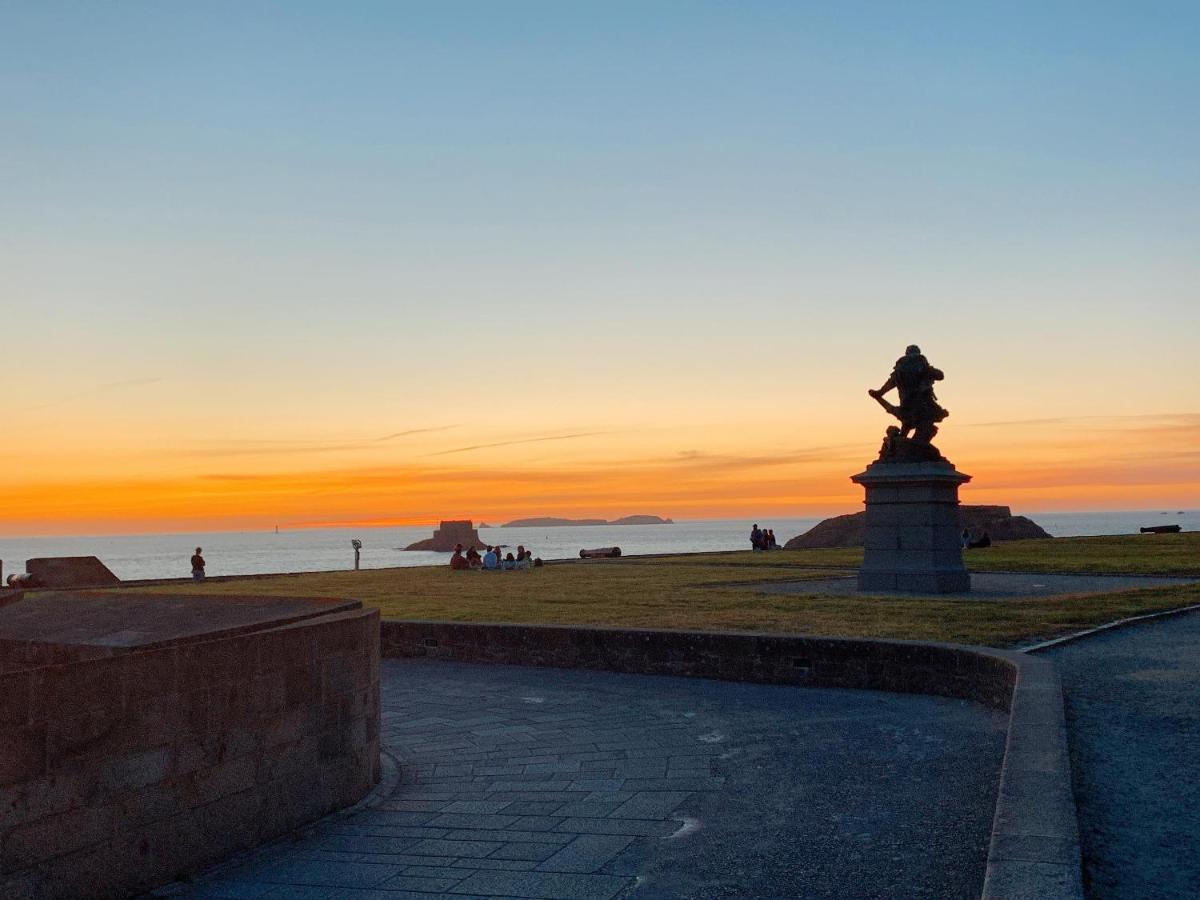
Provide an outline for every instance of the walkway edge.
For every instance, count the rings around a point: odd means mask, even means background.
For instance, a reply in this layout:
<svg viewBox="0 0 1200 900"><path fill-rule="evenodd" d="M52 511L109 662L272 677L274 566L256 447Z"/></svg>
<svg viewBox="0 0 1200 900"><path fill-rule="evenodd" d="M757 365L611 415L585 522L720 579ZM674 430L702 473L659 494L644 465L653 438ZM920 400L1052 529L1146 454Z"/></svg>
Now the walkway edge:
<svg viewBox="0 0 1200 900"><path fill-rule="evenodd" d="M1083 900L1081 854L1069 759L1061 682L1051 662L1020 652L944 643L731 632L699 632L564 626L402 621L381 621L381 656L713 678L730 681L867 689L948 696L980 702L1009 711L1010 717L982 896L988 900L1037 897L1041 900Z"/></svg>
<svg viewBox="0 0 1200 900"><path fill-rule="evenodd" d="M986 900L1035 897L1050 900L1078 900L1083 897L1081 855L1076 806L1073 792L1061 680L1050 661L1028 657L1019 666L1013 692L1006 748L1002 768L982 897Z"/></svg>
<svg viewBox="0 0 1200 900"><path fill-rule="evenodd" d="M1128 617L1044 641L1031 645L1019 648L1021 653L1034 653L1101 633L1109 630L1122 628L1137 624L1144 621L1177 615L1200 610L1200 603L1186 606Z"/></svg>

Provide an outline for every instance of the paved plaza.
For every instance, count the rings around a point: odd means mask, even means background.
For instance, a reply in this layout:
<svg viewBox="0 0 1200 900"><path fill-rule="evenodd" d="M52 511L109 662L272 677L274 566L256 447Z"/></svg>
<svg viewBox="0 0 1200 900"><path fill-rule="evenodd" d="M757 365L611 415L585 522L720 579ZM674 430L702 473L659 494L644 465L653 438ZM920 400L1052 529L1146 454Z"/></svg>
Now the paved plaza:
<svg viewBox="0 0 1200 900"><path fill-rule="evenodd" d="M982 884L1008 716L971 702L882 692L764 686L691 679L388 659L382 668L384 747L402 762L402 781L372 808L325 820L303 834L219 867L180 891L195 898L346 898L389 900L430 896L563 898L662 897L976 897Z"/></svg>
<svg viewBox="0 0 1200 900"><path fill-rule="evenodd" d="M1191 898L1200 891L1200 643L1200 614L1190 613L1105 632L1045 651L1061 673L1066 695L1066 710L1086 881L1090 897Z"/></svg>

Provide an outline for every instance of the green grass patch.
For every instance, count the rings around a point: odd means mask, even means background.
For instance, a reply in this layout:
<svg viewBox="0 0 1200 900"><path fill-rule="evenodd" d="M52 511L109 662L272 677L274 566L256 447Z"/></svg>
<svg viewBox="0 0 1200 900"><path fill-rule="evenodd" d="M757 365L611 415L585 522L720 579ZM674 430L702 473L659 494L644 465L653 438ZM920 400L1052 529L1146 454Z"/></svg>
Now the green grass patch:
<svg viewBox="0 0 1200 900"><path fill-rule="evenodd" d="M861 552L856 550L695 554L668 558L608 560L558 564L527 572L453 572L446 566L288 575L182 585L170 590L187 593L349 597L379 608L385 618L719 630L744 630L838 636L889 637L1009 646L1054 636L1137 614L1200 603L1200 584L1158 587L1107 593L1006 600L975 600L967 596L932 599L758 593L754 586L765 582L798 581L847 573L822 566L856 565ZM1200 535L1183 535L1080 538L1014 542L967 554L974 570L1200 575Z"/></svg>
<svg viewBox="0 0 1200 900"><path fill-rule="evenodd" d="M1155 534L1030 540L998 543L988 548L964 551L969 568L981 571L1019 571L1045 573L1085 572L1089 573L1163 575L1200 577L1200 532L1160 535Z"/></svg>
<svg viewBox="0 0 1200 900"><path fill-rule="evenodd" d="M1036 573L1058 573L1133 574L1200 577L1200 532L1182 533L1063 538L1001 542L990 547L964 551L964 560L971 571L1012 571ZM862 548L832 548L756 553L749 551L733 553L668 557L647 562L672 565L697 564L695 560L706 559L710 565L773 568L788 567L857 567L862 561Z"/></svg>

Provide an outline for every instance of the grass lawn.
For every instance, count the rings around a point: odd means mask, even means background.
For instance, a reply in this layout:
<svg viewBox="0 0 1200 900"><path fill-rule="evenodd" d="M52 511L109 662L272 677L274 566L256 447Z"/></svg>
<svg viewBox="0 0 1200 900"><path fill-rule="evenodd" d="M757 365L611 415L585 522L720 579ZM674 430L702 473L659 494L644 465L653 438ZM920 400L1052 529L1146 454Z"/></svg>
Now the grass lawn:
<svg viewBox="0 0 1200 900"><path fill-rule="evenodd" d="M989 547L965 551L964 558L969 569L976 571L1018 571L1022 572L1171 575L1200 577L1200 531L1166 535L1134 535L1064 538L1002 542ZM708 555L714 564L742 566L858 567L862 558L861 548L837 548L833 549L785 551L767 554L748 551ZM698 557L678 556L653 561L683 564Z"/></svg>
<svg viewBox="0 0 1200 900"><path fill-rule="evenodd" d="M349 597L380 608L385 618L556 624L583 624L703 630L752 630L828 635L913 638L1008 646L1065 633L1138 613L1200 603L1200 584L1150 588L1112 593L1014 600L926 599L759 594L753 588L758 581L792 581L824 577L835 571L820 566L855 565L860 550L701 554L653 559L602 560L549 566L529 572L488 573L451 571L448 567L404 568L250 578L179 586L181 592ZM1200 534L1061 539L1015 542L968 553L969 567L979 570L1200 575Z"/></svg>

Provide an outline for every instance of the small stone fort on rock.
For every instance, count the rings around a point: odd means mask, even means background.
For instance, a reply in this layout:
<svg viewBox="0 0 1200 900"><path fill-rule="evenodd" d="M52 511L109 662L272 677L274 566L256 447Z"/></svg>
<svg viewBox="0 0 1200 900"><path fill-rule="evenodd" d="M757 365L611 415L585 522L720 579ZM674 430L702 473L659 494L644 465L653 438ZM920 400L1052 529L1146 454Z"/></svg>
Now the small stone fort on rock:
<svg viewBox="0 0 1200 900"><path fill-rule="evenodd" d="M447 520L441 522L431 538L415 542L403 548L407 551L421 551L452 552L457 544L461 544L464 548L472 547L481 548L487 545L479 535L471 520Z"/></svg>

